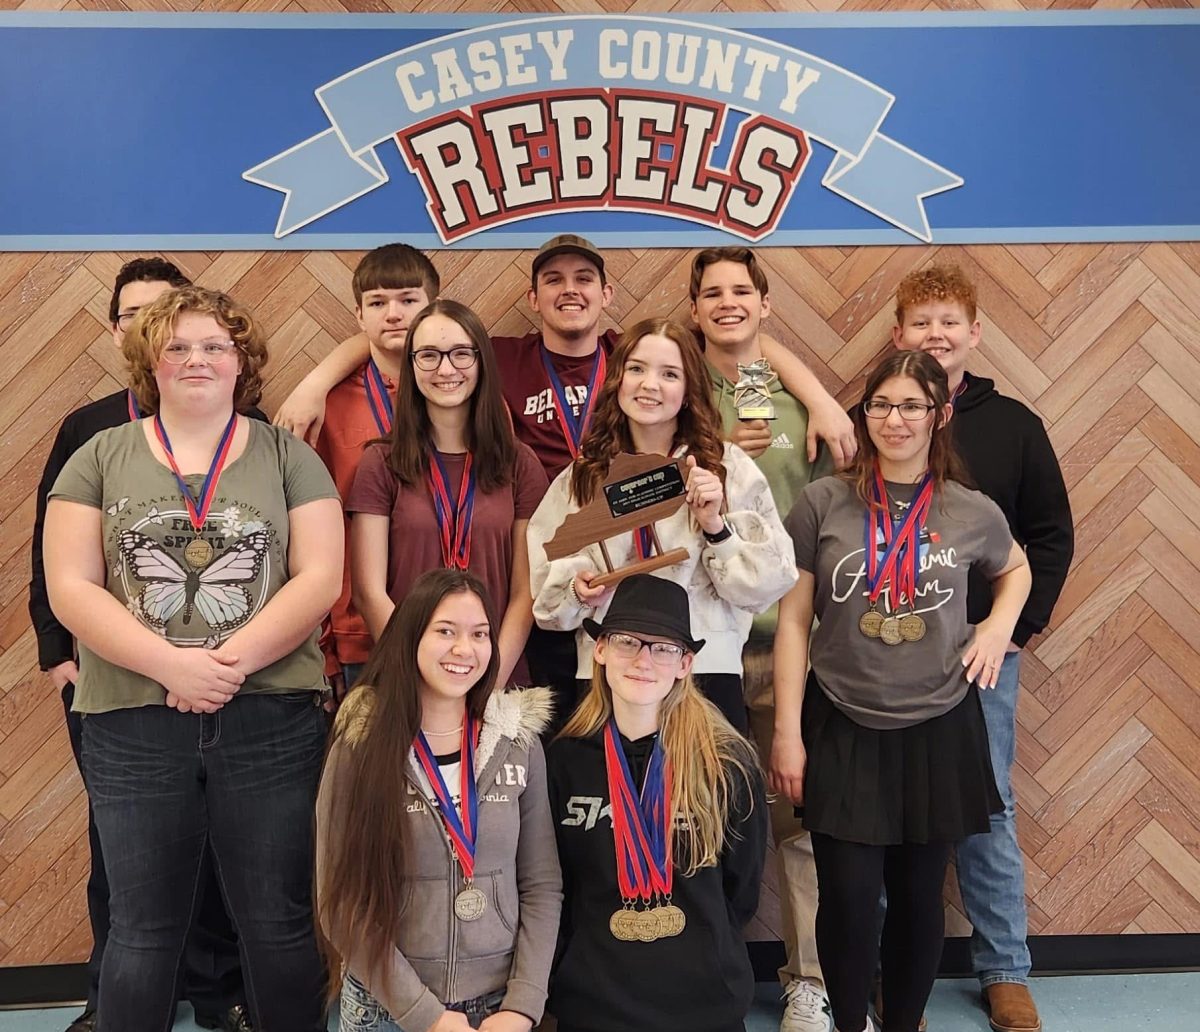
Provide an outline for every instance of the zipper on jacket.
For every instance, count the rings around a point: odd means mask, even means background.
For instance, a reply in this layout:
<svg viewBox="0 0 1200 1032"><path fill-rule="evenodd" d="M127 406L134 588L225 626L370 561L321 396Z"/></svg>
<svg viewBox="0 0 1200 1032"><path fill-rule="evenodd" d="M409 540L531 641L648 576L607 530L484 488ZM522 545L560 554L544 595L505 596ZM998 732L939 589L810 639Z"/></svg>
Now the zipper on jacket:
<svg viewBox="0 0 1200 1032"><path fill-rule="evenodd" d="M422 786L411 770L406 769L406 776L424 802L429 816L437 825L439 836L447 853L450 876L447 883L449 887L448 910L448 948L446 983L446 996L449 1001L455 1002L457 998L454 987L457 970L458 923L454 911L454 899L466 883L434 802L427 797ZM484 768L476 778L476 789L481 789L488 784L504 761L501 751L502 746L506 757L513 744L512 739L504 737L496 747ZM483 804L483 792L480 790L480 810Z"/></svg>
<svg viewBox="0 0 1200 1032"><path fill-rule="evenodd" d="M446 850L449 870L448 887L448 945L446 987L446 996L449 1001L454 1002L453 983L456 972L457 924L454 912L454 899L457 894L458 872L459 866L435 801L428 797L418 779L413 777L411 771L406 771L406 778L424 803L428 817L432 820L437 828L438 836Z"/></svg>

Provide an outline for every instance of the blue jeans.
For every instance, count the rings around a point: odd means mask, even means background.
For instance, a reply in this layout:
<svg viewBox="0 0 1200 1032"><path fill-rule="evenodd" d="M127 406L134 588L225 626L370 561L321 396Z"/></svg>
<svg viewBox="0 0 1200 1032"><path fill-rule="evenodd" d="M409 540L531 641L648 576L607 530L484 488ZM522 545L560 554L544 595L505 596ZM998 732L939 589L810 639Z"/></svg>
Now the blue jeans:
<svg viewBox="0 0 1200 1032"><path fill-rule="evenodd" d="M386 1010L357 979L348 973L344 977L340 1001L339 1032L405 1032ZM498 1012L505 993L501 990L467 1001L447 1005L447 1009L464 1013L472 1028L478 1028L483 1019Z"/></svg>
<svg viewBox="0 0 1200 1032"><path fill-rule="evenodd" d="M970 944L973 968L983 987L1000 982L1026 983L1031 965L1026 939L1027 931L1023 860L1016 833L1015 803L1010 774L1015 755L1016 709L1019 686L1020 653L1007 653L1001 667L995 689L979 692L987 728L994 778L1005 808L991 816L991 833L971 836L957 845L957 875L966 913L974 928Z"/></svg>
<svg viewBox="0 0 1200 1032"><path fill-rule="evenodd" d="M312 905L313 810L325 743L325 723L317 691L279 695L239 695L215 714L183 714L164 706L147 706L85 716L83 723L83 770L102 845L110 891L111 927L100 974L99 1032L164 1032L171 1027L175 1006L175 980L201 887L202 860L208 849L239 940L248 1001L258 1032L324 1032L322 965L315 944Z"/></svg>

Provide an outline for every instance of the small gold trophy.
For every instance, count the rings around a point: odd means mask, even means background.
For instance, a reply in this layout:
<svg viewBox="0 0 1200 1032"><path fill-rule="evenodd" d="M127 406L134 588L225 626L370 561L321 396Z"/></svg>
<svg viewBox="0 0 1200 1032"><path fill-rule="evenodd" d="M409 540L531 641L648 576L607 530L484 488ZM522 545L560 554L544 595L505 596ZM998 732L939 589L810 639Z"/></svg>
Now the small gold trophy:
<svg viewBox="0 0 1200 1032"><path fill-rule="evenodd" d="M778 378L766 358L761 358L748 364L737 363L739 379L734 388L734 402L739 420L752 420L757 419L770 420L776 418L776 411L771 396L771 388Z"/></svg>

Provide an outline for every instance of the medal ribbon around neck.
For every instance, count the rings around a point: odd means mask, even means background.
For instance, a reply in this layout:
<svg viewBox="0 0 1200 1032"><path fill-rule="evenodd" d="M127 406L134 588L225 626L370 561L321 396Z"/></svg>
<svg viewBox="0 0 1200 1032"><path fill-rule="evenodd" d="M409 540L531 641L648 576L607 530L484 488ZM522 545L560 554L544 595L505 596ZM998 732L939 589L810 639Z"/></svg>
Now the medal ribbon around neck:
<svg viewBox="0 0 1200 1032"><path fill-rule="evenodd" d="M474 758L480 731L480 721L468 716L464 719L460 750L460 794L461 818L424 733L419 731L413 743L414 751L433 791L450 844L466 881L472 881L477 833L478 801L474 769Z"/></svg>
<svg viewBox="0 0 1200 1032"><path fill-rule="evenodd" d="M880 470L876 466L873 490L875 505L868 506L865 518L865 538L867 584L870 603L874 606L883 590L890 584L895 583L896 594L891 609L897 609L906 590L911 603L916 585L920 533L931 504L933 485L931 474L927 472L918 485L913 501L902 521L894 522L888 507L886 487ZM877 553L877 540L881 532L886 546L882 560ZM900 564L902 556L908 569L907 576Z"/></svg>
<svg viewBox="0 0 1200 1032"><path fill-rule="evenodd" d="M127 408L129 420L131 422L137 421L142 415L136 398L132 389L127 389Z"/></svg>
<svg viewBox="0 0 1200 1032"><path fill-rule="evenodd" d="M383 376L374 359L370 357L363 373L363 386L373 418L382 437L391 434L394 417L394 407Z"/></svg>
<svg viewBox="0 0 1200 1032"><path fill-rule="evenodd" d="M653 540L649 526L637 528L634 533L635 544L638 555L640 559L645 560L651 557L653 553Z"/></svg>
<svg viewBox="0 0 1200 1032"><path fill-rule="evenodd" d="M428 474L428 485L433 501L439 532L443 566L448 569L467 570L469 565L476 484L471 453L467 453L456 498L450 495L448 474L437 451L432 451Z"/></svg>
<svg viewBox="0 0 1200 1032"><path fill-rule="evenodd" d="M199 497L194 498L177 466L169 438L159 415L154 415L154 427L156 435L164 451L171 469L183 496L191 524L197 536L203 531L215 495L217 486L231 446L238 418L235 410L231 415L219 441L208 471L202 484Z"/></svg>
<svg viewBox="0 0 1200 1032"><path fill-rule="evenodd" d="M614 835L614 843L619 889L624 900L642 899L649 902L655 894L668 898L672 891L673 874L669 822L670 804L670 771L660 737L654 744L640 797L635 792L631 775L614 720L610 718L605 730L605 757Z"/></svg>
<svg viewBox="0 0 1200 1032"><path fill-rule="evenodd" d="M567 399L566 390L555 368L549 351L543 342L541 346L541 358L554 396L560 424L567 447L573 460L579 457L580 444L589 424L598 386L603 384L606 373L606 355L602 344L598 341L592 369L587 386L587 393L577 418L574 408Z"/></svg>

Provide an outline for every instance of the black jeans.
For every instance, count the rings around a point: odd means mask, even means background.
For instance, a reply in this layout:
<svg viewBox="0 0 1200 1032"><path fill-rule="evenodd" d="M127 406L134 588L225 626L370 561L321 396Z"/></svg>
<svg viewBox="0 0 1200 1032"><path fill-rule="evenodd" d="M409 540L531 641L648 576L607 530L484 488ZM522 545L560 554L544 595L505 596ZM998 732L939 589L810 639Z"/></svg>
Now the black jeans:
<svg viewBox="0 0 1200 1032"><path fill-rule="evenodd" d="M111 927L102 962L99 999L100 1032L165 1032L173 1021L176 973L201 892L204 857L210 848L216 875L238 934L249 1005L259 1032L324 1032L323 973L314 938L312 903L313 810L325 741L325 724L318 693L237 696L216 714L182 714L163 706L148 706L86 716L83 722L83 763L110 886Z"/></svg>
<svg viewBox="0 0 1200 1032"><path fill-rule="evenodd" d="M201 899L183 959L178 996L189 1001L199 1013L219 1014L246 1002L236 936L224 904L210 858L206 858ZM88 1009L96 1009L102 959L110 925L108 880L105 873L102 849L89 798L88 811L88 832L90 851L90 869L86 892L93 947L88 962L89 985L87 1000ZM73 755L82 776L82 716L72 711L75 686L69 682L62 690L62 698Z"/></svg>
<svg viewBox="0 0 1200 1032"><path fill-rule="evenodd" d="M701 693L719 709L732 726L744 736L749 736L749 726L748 711L744 697L742 675L729 673L694 674L694 680Z"/></svg>
<svg viewBox="0 0 1200 1032"><path fill-rule="evenodd" d="M817 949L836 1028L851 1031L864 1029L877 956L881 960L884 1032L916 1032L938 970L944 939L942 889L951 843L875 846L849 842L812 831L811 836L818 880ZM886 885L888 904L881 939L878 934L880 893Z"/></svg>
<svg viewBox="0 0 1200 1032"><path fill-rule="evenodd" d="M548 631L534 624L531 629L524 653L532 685L551 687L554 709L550 721L541 737L547 743L554 738L571 716L581 696L576 682L577 658L575 635L573 631Z"/></svg>

